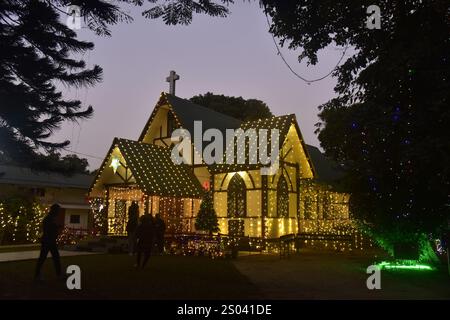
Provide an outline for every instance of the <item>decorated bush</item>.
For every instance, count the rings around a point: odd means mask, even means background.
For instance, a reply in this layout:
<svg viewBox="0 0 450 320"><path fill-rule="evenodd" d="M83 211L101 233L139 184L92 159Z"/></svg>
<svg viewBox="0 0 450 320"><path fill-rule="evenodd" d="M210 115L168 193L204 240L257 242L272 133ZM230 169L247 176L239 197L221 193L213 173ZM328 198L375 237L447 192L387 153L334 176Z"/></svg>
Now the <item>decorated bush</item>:
<svg viewBox="0 0 450 320"><path fill-rule="evenodd" d="M205 231L211 234L220 230L216 213L213 205L211 192L209 192L204 195L196 220L195 225L196 230Z"/></svg>

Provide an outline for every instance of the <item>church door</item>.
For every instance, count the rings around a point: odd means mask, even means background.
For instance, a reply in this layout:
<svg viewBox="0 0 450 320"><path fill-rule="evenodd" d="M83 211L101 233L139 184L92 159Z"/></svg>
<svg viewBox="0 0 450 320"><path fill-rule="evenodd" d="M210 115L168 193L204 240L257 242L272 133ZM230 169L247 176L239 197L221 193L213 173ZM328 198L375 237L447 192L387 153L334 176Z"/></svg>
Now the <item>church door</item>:
<svg viewBox="0 0 450 320"><path fill-rule="evenodd" d="M126 200L117 200L115 201L114 214L114 218L112 227L113 231L114 234L119 235L126 234L127 213L126 210L127 206L126 205Z"/></svg>
<svg viewBox="0 0 450 320"><path fill-rule="evenodd" d="M281 175L277 186L277 214L278 218L288 218L289 216L289 192L288 185L284 176L285 175Z"/></svg>
<svg viewBox="0 0 450 320"><path fill-rule="evenodd" d="M183 223L182 219L183 215L183 202L181 198L161 197L159 205L159 212L166 225L166 233L183 233Z"/></svg>

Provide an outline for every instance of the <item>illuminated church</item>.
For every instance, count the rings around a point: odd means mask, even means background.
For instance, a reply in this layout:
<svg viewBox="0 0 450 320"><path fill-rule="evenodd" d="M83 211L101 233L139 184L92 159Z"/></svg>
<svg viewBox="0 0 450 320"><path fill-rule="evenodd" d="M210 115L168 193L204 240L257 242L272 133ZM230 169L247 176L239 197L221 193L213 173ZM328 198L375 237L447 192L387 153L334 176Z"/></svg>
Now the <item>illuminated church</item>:
<svg viewBox="0 0 450 320"><path fill-rule="evenodd" d="M125 233L128 209L132 202L137 202L141 215L160 213L168 226L167 233L195 233L195 220L204 193L207 189L212 192L215 210L217 215L221 234L267 238L274 238L285 234L314 232L336 228L349 222L348 195L337 191L332 187L333 181L339 178L339 170L315 147L304 143L295 115L280 116L245 122L214 111L168 93L162 93L140 135L137 140L115 138L105 158L89 191L89 195L95 214L94 220L103 220L104 233L120 235ZM204 163L194 164L175 164L170 157L173 146L171 135L175 129L184 128L194 135L194 121L202 121L203 131L214 127L225 134L225 129L279 129L279 168L274 175L261 175L262 164L229 164L208 165ZM202 154L202 150L196 150L192 143L192 157Z"/></svg>

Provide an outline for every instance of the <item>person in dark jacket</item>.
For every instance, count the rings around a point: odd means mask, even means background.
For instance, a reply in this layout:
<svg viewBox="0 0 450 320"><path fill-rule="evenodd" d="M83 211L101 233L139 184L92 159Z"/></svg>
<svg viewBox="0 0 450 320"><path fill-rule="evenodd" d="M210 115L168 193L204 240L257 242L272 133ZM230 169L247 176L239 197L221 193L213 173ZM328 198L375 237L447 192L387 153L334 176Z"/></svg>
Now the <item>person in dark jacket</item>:
<svg viewBox="0 0 450 320"><path fill-rule="evenodd" d="M60 210L60 206L57 204L53 204L50 208L48 215L43 219L43 234L41 240L41 248L35 271L35 279L40 279L41 270L43 263L44 263L49 251L51 254L57 276L61 276L61 268L60 257L59 252L57 246L57 239L61 226L58 225L56 219L58 214Z"/></svg>
<svg viewBox="0 0 450 320"><path fill-rule="evenodd" d="M130 255L133 255L136 251L136 230L138 225L139 219L139 208L138 204L134 201L133 201L128 211L128 220L127 224L126 229L128 236L128 250Z"/></svg>
<svg viewBox="0 0 450 320"><path fill-rule="evenodd" d="M158 252L158 254L162 254L164 250L164 235L166 226L165 225L164 221L161 217L160 214L156 214L155 217L155 240Z"/></svg>
<svg viewBox="0 0 450 320"><path fill-rule="evenodd" d="M134 267L140 267L144 268L148 261L150 257L153 244L154 228L153 221L153 217L150 215L144 215L140 218L140 222L138 226L136 231L137 243L137 263ZM143 254L143 260L141 266L141 258Z"/></svg>

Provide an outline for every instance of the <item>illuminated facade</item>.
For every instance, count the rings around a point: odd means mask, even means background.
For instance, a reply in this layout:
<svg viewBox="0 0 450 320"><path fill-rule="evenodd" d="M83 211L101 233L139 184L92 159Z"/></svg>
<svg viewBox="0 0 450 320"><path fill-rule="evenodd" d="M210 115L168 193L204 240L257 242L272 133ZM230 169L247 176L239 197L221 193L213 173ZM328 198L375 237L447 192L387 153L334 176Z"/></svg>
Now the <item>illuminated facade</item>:
<svg viewBox="0 0 450 320"><path fill-rule="evenodd" d="M127 216L127 209L134 200L139 204L140 213L160 213L167 223L169 233L195 232L195 218L200 206L202 194L205 189L212 190L215 210L219 219L220 233L263 238L273 238L292 233L331 232L349 224L348 195L334 191L326 179L332 180L335 169L323 156L317 148L305 145L295 115L275 117L249 122L243 122L163 92L138 140L115 139L90 190L90 196L98 222L110 234L124 234ZM208 165L201 163L189 165L175 165L170 158L172 148L171 133L178 128L185 128L193 135L195 121L202 121L203 130L214 128L223 132L227 129L278 129L280 134L279 170L273 175L261 175L259 164L229 164ZM202 150L196 150L192 144L192 158L202 154Z"/></svg>

